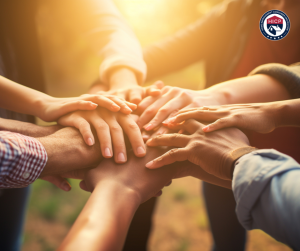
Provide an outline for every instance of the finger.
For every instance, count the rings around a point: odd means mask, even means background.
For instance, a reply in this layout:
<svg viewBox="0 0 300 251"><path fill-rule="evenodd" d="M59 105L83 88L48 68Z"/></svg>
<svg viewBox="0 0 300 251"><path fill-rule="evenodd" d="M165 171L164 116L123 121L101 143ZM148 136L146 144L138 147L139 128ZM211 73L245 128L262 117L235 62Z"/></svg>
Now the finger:
<svg viewBox="0 0 300 251"><path fill-rule="evenodd" d="M70 101L62 105L59 112L61 115L59 116L61 116L70 112L72 112L78 110L93 110L97 108L98 106L98 104L94 102L90 101L78 100L74 100L76 101Z"/></svg>
<svg viewBox="0 0 300 251"><path fill-rule="evenodd" d="M65 179L59 176L49 175L50 176L45 176L42 178L40 179L42 179L49 182L53 184L59 188L64 191L69 191L71 190L71 186L69 182Z"/></svg>
<svg viewBox="0 0 300 251"><path fill-rule="evenodd" d="M200 128L201 130L205 125L193 119L189 119L185 121L182 125L181 129L183 129L189 133L190 134L194 134L197 130L198 132Z"/></svg>
<svg viewBox="0 0 300 251"><path fill-rule="evenodd" d="M142 135L143 141L146 142L147 142L147 141L150 137L151 136L150 132L148 132L144 130L143 129L141 133Z"/></svg>
<svg viewBox="0 0 300 251"><path fill-rule="evenodd" d="M186 100L183 98L175 98L160 108L154 117L149 123L150 124L154 127L158 126L160 124L172 113L180 109L186 105L187 100ZM146 126L147 128L147 125Z"/></svg>
<svg viewBox="0 0 300 251"><path fill-rule="evenodd" d="M127 160L126 149L123 131L115 116L116 115L104 110L102 113L102 117L105 121L108 124L112 141L112 143L114 154L114 158L116 163L125 163ZM123 114L118 114L119 117ZM122 115L125 116L129 116L127 115Z"/></svg>
<svg viewBox="0 0 300 251"><path fill-rule="evenodd" d="M95 116L91 118L91 122L96 131L100 144L101 152L104 158L110 158L113 156L111 140L110 131L110 129L107 123L99 116Z"/></svg>
<svg viewBox="0 0 300 251"><path fill-rule="evenodd" d="M170 186L172 184L172 180L168 182L165 186Z"/></svg>
<svg viewBox="0 0 300 251"><path fill-rule="evenodd" d="M136 110L137 109L137 105L133 103L126 101L125 100L126 105L132 110Z"/></svg>
<svg viewBox="0 0 300 251"><path fill-rule="evenodd" d="M154 118L159 109L163 106L174 97L173 96L171 93L166 93L166 94L162 96L151 105L147 108L145 110L141 115L138 122L140 124L138 125L144 128L144 129L148 131L152 130L155 126L149 123L150 120Z"/></svg>
<svg viewBox="0 0 300 251"><path fill-rule="evenodd" d="M221 118L219 119L215 121L215 122L205 126L201 129L205 132L210 132L221 129L229 127L239 127L239 122L234 119L234 117L230 116L231 117Z"/></svg>
<svg viewBox="0 0 300 251"><path fill-rule="evenodd" d="M137 105L142 101L144 95L143 94L144 91L143 88L136 88L132 89L129 93L129 95L128 100L133 103Z"/></svg>
<svg viewBox="0 0 300 251"><path fill-rule="evenodd" d="M128 137L135 155L138 157L141 157L145 156L146 152L145 146L143 140L140 130L137 124L128 116L120 116L119 120L118 120L121 126L125 132Z"/></svg>
<svg viewBox="0 0 300 251"><path fill-rule="evenodd" d="M158 197L162 195L163 191L162 193L162 190L161 190L155 194L154 197Z"/></svg>
<svg viewBox="0 0 300 251"><path fill-rule="evenodd" d="M171 134L168 134L160 135L148 140L147 143L148 146L166 146L181 147L185 147L188 143L190 141L190 137L189 136L175 133Z"/></svg>
<svg viewBox="0 0 300 251"><path fill-rule="evenodd" d="M150 137L147 139L146 143L149 139L159 136L160 135L166 134L171 132L170 131L169 128L162 126L158 129L158 130L151 134L150 133Z"/></svg>
<svg viewBox="0 0 300 251"><path fill-rule="evenodd" d="M110 96L110 99L116 103L120 108L120 111L125 114L130 114L132 111L131 107L130 109L129 107L125 101L116 96Z"/></svg>
<svg viewBox="0 0 300 251"><path fill-rule="evenodd" d="M79 184L80 188L85 191L90 192L84 180L82 180Z"/></svg>
<svg viewBox="0 0 300 251"><path fill-rule="evenodd" d="M120 110L121 108L119 104L113 100L109 98L104 95L90 95L92 96L83 97L87 100L90 100L97 104L101 107L103 107L111 111L116 112Z"/></svg>
<svg viewBox="0 0 300 251"><path fill-rule="evenodd" d="M159 96L155 97L151 96L147 96L149 97L144 98L139 104L137 108L137 113L140 114L145 111L145 109L155 102L157 99L158 101Z"/></svg>
<svg viewBox="0 0 300 251"><path fill-rule="evenodd" d="M154 159L154 160L147 163L146 166L146 167L150 169L154 169L167 165L171 164L177 161L183 161L187 159L188 157L188 151L185 149L181 149L175 148L173 149L172 149L158 158Z"/></svg>
<svg viewBox="0 0 300 251"><path fill-rule="evenodd" d="M86 144L90 146L94 145L95 141L93 134L91 130L90 124L83 118L78 116L77 118L73 119L73 121L69 124L73 123L73 126L79 130Z"/></svg>
<svg viewBox="0 0 300 251"><path fill-rule="evenodd" d="M161 94L161 90L157 89L153 87L150 87L146 89L146 96L151 96L155 97L160 95Z"/></svg>

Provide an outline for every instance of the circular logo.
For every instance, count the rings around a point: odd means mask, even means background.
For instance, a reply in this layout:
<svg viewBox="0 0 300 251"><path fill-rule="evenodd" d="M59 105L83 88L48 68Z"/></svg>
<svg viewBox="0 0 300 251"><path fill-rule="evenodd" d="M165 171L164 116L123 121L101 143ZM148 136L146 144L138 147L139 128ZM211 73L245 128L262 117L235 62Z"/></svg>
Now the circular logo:
<svg viewBox="0 0 300 251"><path fill-rule="evenodd" d="M277 10L270 10L263 15L260 20L260 30L264 37L268 38L267 39L275 41L283 39L288 33L290 29L290 21L288 17L284 12Z"/></svg>

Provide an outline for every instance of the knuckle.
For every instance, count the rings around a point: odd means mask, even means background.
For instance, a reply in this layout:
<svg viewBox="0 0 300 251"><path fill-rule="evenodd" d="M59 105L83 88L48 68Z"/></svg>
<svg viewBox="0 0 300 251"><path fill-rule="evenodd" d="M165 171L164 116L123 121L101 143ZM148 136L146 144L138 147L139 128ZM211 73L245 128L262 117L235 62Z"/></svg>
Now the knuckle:
<svg viewBox="0 0 300 251"><path fill-rule="evenodd" d="M168 114L169 113L169 109L167 108L163 108L159 109L158 113L161 114Z"/></svg>
<svg viewBox="0 0 300 251"><path fill-rule="evenodd" d="M110 126L110 131L113 132L118 132L122 131L121 127L118 125L116 124L114 124Z"/></svg>
<svg viewBox="0 0 300 251"><path fill-rule="evenodd" d="M154 113L154 110L152 109L146 109L145 112L146 115L149 115Z"/></svg>
<svg viewBox="0 0 300 251"><path fill-rule="evenodd" d="M97 123L97 125L95 127L96 130L101 130L99 131L106 130L108 129L108 125L104 123Z"/></svg>
<svg viewBox="0 0 300 251"><path fill-rule="evenodd" d="M139 129L138 125L134 122L132 122L134 121L130 122L127 124L129 128L130 129L135 130L139 130Z"/></svg>
<svg viewBox="0 0 300 251"><path fill-rule="evenodd" d="M170 157L171 155L171 157L177 154L178 152L178 148L175 148L171 149L168 153Z"/></svg>

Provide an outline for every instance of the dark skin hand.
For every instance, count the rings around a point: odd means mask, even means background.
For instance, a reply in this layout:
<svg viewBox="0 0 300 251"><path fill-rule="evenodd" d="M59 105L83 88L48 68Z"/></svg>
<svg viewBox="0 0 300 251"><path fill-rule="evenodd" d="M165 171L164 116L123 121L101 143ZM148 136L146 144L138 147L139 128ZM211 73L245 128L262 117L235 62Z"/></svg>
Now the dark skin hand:
<svg viewBox="0 0 300 251"><path fill-rule="evenodd" d="M169 134L161 135L149 140L147 143L148 146L169 146L176 147L159 157L146 164L147 168L154 169L179 161L183 161L187 160L196 165L201 167L206 172L222 179L228 179L228 173L232 171L227 169L232 167L233 161L230 164L231 158L231 152L237 149L245 147L249 147L249 141L245 134L235 128L230 128L210 133L204 133L202 129L205 125L193 119L190 119L176 129L182 129L190 135L176 134Z"/></svg>

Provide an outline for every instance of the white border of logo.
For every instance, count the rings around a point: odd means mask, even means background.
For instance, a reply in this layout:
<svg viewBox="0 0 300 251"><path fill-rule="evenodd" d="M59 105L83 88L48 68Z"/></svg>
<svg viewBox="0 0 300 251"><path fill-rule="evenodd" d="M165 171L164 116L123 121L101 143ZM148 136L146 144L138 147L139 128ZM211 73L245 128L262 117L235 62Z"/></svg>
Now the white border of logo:
<svg viewBox="0 0 300 251"><path fill-rule="evenodd" d="M282 39L289 33L290 27L291 26L290 21L287 15L283 12L279 10L271 10L263 14L260 20L260 30L263 36L268 39L273 41L277 41ZM283 25L282 30L275 35L272 34L267 28L267 19L275 15L278 16L283 19Z"/></svg>

